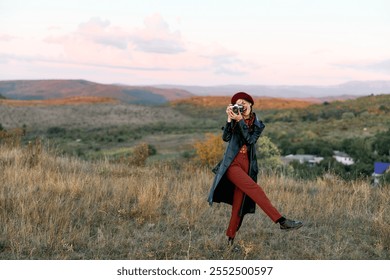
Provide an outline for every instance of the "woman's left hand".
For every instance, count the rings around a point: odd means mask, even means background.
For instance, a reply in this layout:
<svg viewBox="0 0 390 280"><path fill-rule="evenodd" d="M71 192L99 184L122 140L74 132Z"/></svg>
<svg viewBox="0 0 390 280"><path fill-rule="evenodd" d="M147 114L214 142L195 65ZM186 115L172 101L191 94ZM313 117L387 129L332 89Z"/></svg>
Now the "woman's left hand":
<svg viewBox="0 0 390 280"><path fill-rule="evenodd" d="M240 111L238 111L238 114L235 114L231 109L229 110L228 111L228 115L231 119L236 121L237 122L241 120L242 118L243 120L243 118Z"/></svg>

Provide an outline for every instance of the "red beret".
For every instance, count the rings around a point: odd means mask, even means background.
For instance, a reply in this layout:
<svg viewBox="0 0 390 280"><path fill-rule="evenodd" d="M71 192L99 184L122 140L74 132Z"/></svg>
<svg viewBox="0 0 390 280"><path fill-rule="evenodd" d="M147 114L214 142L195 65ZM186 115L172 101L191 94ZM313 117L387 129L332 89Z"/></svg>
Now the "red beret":
<svg viewBox="0 0 390 280"><path fill-rule="evenodd" d="M254 101L252 97L248 94L244 92L239 92L235 94L234 94L232 98L231 99L231 104L235 104L236 103L238 99L243 99L249 102L253 105L254 105Z"/></svg>

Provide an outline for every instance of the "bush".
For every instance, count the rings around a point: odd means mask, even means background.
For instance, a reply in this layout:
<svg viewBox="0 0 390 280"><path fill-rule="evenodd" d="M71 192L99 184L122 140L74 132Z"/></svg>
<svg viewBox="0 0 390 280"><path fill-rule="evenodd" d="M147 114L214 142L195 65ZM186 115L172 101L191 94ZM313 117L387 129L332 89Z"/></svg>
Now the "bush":
<svg viewBox="0 0 390 280"><path fill-rule="evenodd" d="M379 108L379 110L385 113L389 113L390 112L390 108L389 107L385 105L381 105Z"/></svg>
<svg viewBox="0 0 390 280"><path fill-rule="evenodd" d="M140 143L139 145L135 146L133 152L128 161L128 164L138 166L145 166L147 158L154 152L155 152L155 148L154 151L151 146L146 143Z"/></svg>
<svg viewBox="0 0 390 280"><path fill-rule="evenodd" d="M269 137L265 136L259 138L258 144L257 153L259 160L258 159L259 164L259 168L263 170L264 171L274 171L278 169L282 168L283 164L280 158L281 154L277 146L273 143Z"/></svg>
<svg viewBox="0 0 390 280"><path fill-rule="evenodd" d="M206 133L204 141L199 141L194 144L194 147L196 151L196 156L202 165L213 166L221 160L225 149L225 146L221 137L217 135L210 133Z"/></svg>
<svg viewBox="0 0 390 280"><path fill-rule="evenodd" d="M352 112L346 112L342 114L342 119L353 119L355 116L356 115Z"/></svg>
<svg viewBox="0 0 390 280"><path fill-rule="evenodd" d="M25 134L25 130L21 128L13 128L15 129L5 130L0 130L0 143L2 143L11 147L15 147L20 146L21 140L22 138Z"/></svg>
<svg viewBox="0 0 390 280"><path fill-rule="evenodd" d="M382 179L382 184L385 185L390 185L390 173L389 171L385 173L381 179Z"/></svg>

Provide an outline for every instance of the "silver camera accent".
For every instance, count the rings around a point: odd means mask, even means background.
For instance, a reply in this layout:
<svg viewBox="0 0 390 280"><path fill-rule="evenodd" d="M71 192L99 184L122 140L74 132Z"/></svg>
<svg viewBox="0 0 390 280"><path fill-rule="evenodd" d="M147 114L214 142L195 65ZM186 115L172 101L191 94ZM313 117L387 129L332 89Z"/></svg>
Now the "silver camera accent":
<svg viewBox="0 0 390 280"><path fill-rule="evenodd" d="M235 114L239 114L237 113L239 112L243 113L244 107L244 106L237 104L233 104L235 105L231 106L232 110Z"/></svg>

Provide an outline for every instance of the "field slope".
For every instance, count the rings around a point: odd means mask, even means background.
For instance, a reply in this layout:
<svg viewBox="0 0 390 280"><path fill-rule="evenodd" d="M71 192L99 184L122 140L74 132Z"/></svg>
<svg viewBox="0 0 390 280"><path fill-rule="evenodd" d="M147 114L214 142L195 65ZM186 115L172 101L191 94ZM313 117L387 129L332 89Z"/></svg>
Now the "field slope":
<svg viewBox="0 0 390 280"><path fill-rule="evenodd" d="M89 162L57 155L45 149L41 143L37 142L27 147L0 145L0 259L215 259L352 260L386 260L390 258L390 188L373 188L363 181L343 182L331 175L308 182L270 175L262 175L259 181L277 208L286 216L304 221L304 227L294 232L282 232L258 207L256 214L247 216L239 232L234 247L228 247L225 232L231 208L223 204L214 204L211 208L205 200L213 178L211 171L188 162L180 164L159 163L145 167L130 167L125 164L106 161Z"/></svg>

